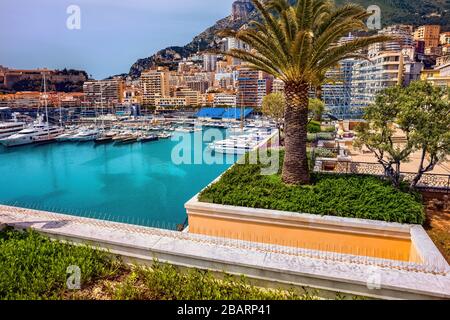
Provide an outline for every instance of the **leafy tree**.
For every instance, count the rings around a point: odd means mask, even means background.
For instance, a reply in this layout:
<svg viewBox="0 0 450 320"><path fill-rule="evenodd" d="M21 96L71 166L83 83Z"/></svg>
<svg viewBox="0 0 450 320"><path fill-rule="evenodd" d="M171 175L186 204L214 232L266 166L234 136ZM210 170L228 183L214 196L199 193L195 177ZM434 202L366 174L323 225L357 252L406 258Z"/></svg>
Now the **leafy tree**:
<svg viewBox="0 0 450 320"><path fill-rule="evenodd" d="M314 120L319 122L322 120L322 116L325 109L325 103L321 100L317 98L315 98L309 100L309 111L311 115L310 121Z"/></svg>
<svg viewBox="0 0 450 320"><path fill-rule="evenodd" d="M237 30L224 30L218 34L224 37L232 37L242 41L250 46L253 50L232 49L224 54L240 59L256 69L267 72L285 83L285 95L286 99L285 116L285 154L282 178L286 184L309 184L310 180L307 152L307 133L309 94L309 90L312 85L319 83L317 79L332 67L337 65L340 60L351 58L361 58L359 51L371 44L389 40L391 37L381 36L362 37L345 43L339 43L340 39L350 33L366 29L365 19L370 16L363 7L352 4L347 4L337 9L331 0L271 0L264 3L260 0L252 0L261 17L262 22L252 21L249 28Z"/></svg>
<svg viewBox="0 0 450 320"><path fill-rule="evenodd" d="M285 99L284 94L280 93L271 93L263 98L262 105L262 113L272 118L277 124L278 129L280 130L284 115Z"/></svg>
<svg viewBox="0 0 450 320"><path fill-rule="evenodd" d="M367 108L365 115L366 122L358 126L356 145L360 147L364 146L374 153L379 163L383 165L386 174L392 181L397 188L401 182L401 163L410 161L411 153L419 151L421 155L416 174L410 185L411 190L415 188L424 174L431 171L450 154L450 104L446 90L418 80L405 88L399 86L386 89L377 96L375 103ZM404 141L396 142L395 135L399 133L403 133L405 137Z"/></svg>

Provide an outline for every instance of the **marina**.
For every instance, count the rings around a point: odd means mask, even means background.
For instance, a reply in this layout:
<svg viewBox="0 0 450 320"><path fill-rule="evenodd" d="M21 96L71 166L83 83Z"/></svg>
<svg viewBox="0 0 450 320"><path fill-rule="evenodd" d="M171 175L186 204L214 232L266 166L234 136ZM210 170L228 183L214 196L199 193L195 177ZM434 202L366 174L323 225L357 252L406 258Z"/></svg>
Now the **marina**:
<svg viewBox="0 0 450 320"><path fill-rule="evenodd" d="M35 138L40 136L30 129L26 129L34 143L13 148L0 146L0 171L2 175L2 182L0 186L0 204L14 204L22 207L57 210L71 215L94 216L105 220L116 221L174 229L186 221L186 213L183 206L186 201L228 168L232 164L225 161L216 161L223 164L206 165L173 164L171 152L179 142L170 140L170 133L161 133L161 140L156 133L146 134L130 131L109 131L83 130L59 135L48 144L38 144ZM194 133L182 132L175 133L188 141L194 141L197 135L201 139L202 131ZM203 150L208 150L206 141L200 150L194 150L194 145L185 145L186 149L193 159L195 151L201 154ZM46 137L45 125L40 132ZM212 154L219 159L225 155Z"/></svg>

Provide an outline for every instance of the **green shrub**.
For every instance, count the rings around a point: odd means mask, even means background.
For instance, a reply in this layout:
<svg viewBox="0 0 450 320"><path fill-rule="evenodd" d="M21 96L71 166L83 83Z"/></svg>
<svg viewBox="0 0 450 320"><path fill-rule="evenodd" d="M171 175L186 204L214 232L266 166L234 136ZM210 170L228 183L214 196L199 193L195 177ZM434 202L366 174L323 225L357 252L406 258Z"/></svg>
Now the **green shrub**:
<svg viewBox="0 0 450 320"><path fill-rule="evenodd" d="M323 132L330 133L334 133L336 130L337 129L333 126L325 126L324 128L323 126L321 131Z"/></svg>
<svg viewBox="0 0 450 320"><path fill-rule="evenodd" d="M321 132L321 124L319 122L315 121L310 121L312 122L308 123L307 129L308 133L317 133Z"/></svg>
<svg viewBox="0 0 450 320"><path fill-rule="evenodd" d="M110 260L107 253L84 246L76 246L51 240L34 232L19 232L8 230L0 233L0 299L20 299L60 299L66 290L66 282L69 275L66 271L69 266L78 266L81 270L81 284L87 283L99 277L110 275L115 269L114 263Z"/></svg>
<svg viewBox="0 0 450 320"><path fill-rule="evenodd" d="M425 218L423 206L415 194L406 193L396 189L388 182L374 176L323 174L312 174L312 185L306 186L298 186L286 185L282 182L280 173L272 176L261 175L261 165L237 164L223 175L221 179L201 192L199 200L203 202L248 207L280 210L294 212L357 218L404 223L422 224Z"/></svg>
<svg viewBox="0 0 450 320"><path fill-rule="evenodd" d="M317 299L314 291L301 293L294 290L280 290L260 288L251 285L245 277L234 277L225 274L222 280L216 277L210 272L194 269L183 271L174 266L155 262L151 268L136 266L131 270L115 258L104 252L85 246L76 246L51 240L32 231L23 233L10 230L0 232L0 299L16 300L27 299L95 299L99 297L122 300L138 299L153 300L209 300L213 299L230 300L272 300L293 299L306 300ZM66 271L69 265L79 266L81 270L82 291L69 291L66 287L67 276Z"/></svg>
<svg viewBox="0 0 450 320"><path fill-rule="evenodd" d="M308 133L307 137L307 141L310 142L314 142L317 140L334 140L335 138L334 134L329 132L320 132L318 133Z"/></svg>
<svg viewBox="0 0 450 320"><path fill-rule="evenodd" d="M319 147L314 149L315 157L318 158L335 158L337 157L337 153L332 150L324 148Z"/></svg>
<svg viewBox="0 0 450 320"><path fill-rule="evenodd" d="M334 133L330 132L322 132L317 134L317 138L320 140L335 140L335 136Z"/></svg>
<svg viewBox="0 0 450 320"><path fill-rule="evenodd" d="M171 265L156 262L149 268L137 267L125 281L116 289L119 294L117 297L121 299L138 299L146 295L159 300L283 300L287 299L292 300L306 300L315 299L315 297L307 292L303 294L299 294L293 290L285 291L270 289L263 289L250 285L246 278L242 276L238 278L226 275L221 279L217 278L210 272L197 269L191 269L182 271Z"/></svg>

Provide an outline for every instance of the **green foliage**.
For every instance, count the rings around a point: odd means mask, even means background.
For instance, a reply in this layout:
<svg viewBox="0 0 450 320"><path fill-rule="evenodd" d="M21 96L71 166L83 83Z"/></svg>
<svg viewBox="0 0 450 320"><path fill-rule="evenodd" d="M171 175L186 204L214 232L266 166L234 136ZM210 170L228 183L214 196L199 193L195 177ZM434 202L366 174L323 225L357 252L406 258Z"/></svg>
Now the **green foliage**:
<svg viewBox="0 0 450 320"><path fill-rule="evenodd" d="M385 41L392 38L381 36L363 37L338 45L340 39L352 32L366 31L365 19L369 16L365 8L353 4L349 4L342 8L337 8L332 1L318 1L300 0L293 2L286 0L268 1L252 0L261 18L261 22L255 21L250 22L252 28L226 29L218 33L222 37L233 37L250 45L255 50L232 49L223 53L247 62L259 70L264 71L283 81L287 84L291 83L318 84L319 80L329 69L334 67L343 59L354 57L359 57L358 51L365 48L371 44ZM306 6L310 10L305 10Z"/></svg>
<svg viewBox="0 0 450 320"><path fill-rule="evenodd" d="M309 104L308 109L309 107L309 112L311 115L312 119L313 119L320 122L322 118L323 113L325 109L325 104L322 100L314 98L314 99L309 98Z"/></svg>
<svg viewBox="0 0 450 320"><path fill-rule="evenodd" d="M319 147L314 149L315 157L320 158L335 158L337 157L337 153L332 150L325 148L324 148Z"/></svg>
<svg viewBox="0 0 450 320"><path fill-rule="evenodd" d="M383 25L400 24L409 24L417 26L427 24L440 24L448 31L450 27L450 16L449 12L450 8L450 2L445 0L423 0L419 1L403 0L380 0L376 1L370 0L336 0L336 4L340 6L348 2L358 3L362 5L366 8L371 5L376 5L380 6L382 14L382 21Z"/></svg>
<svg viewBox="0 0 450 320"><path fill-rule="evenodd" d="M330 141L335 139L335 137L333 133L329 132L321 132L319 133L308 133L307 137L307 141L309 142L313 142L317 140L323 140Z"/></svg>
<svg viewBox="0 0 450 320"><path fill-rule="evenodd" d="M377 177L371 176L324 174L312 174L313 184L309 186L287 185L282 183L280 175L266 176L260 174L262 165L258 164L237 164L225 173L219 181L206 188L200 195L200 201L211 203L305 213L377 220L392 222L420 224L424 222L424 209L416 194L405 193L392 187L389 183Z"/></svg>
<svg viewBox="0 0 450 320"><path fill-rule="evenodd" d="M360 147L364 146L374 153L378 160L384 167L394 184L398 186L400 182L401 163L408 162L412 153L420 150L422 157L417 170L418 174L410 186L414 188L423 174L433 170L436 165L450 155L450 104L445 90L426 82L416 81L405 88L398 86L386 89L376 97L376 102L367 108L364 115L367 121L356 128L357 133L356 146ZM400 132L404 135L405 141L401 143L396 142L395 137Z"/></svg>
<svg viewBox="0 0 450 320"><path fill-rule="evenodd" d="M337 130L336 129L334 126L325 126L323 127L322 128L322 132L333 133Z"/></svg>
<svg viewBox="0 0 450 320"><path fill-rule="evenodd" d="M272 118L276 122L279 127L284 117L284 113L286 100L285 99L284 94L280 93L271 93L263 98L262 105L262 110L263 114Z"/></svg>
<svg viewBox="0 0 450 320"><path fill-rule="evenodd" d="M314 294L310 293L306 290L303 294L293 290L286 291L260 288L250 285L245 277L236 278L225 274L223 279L218 279L211 272L192 269L184 272L173 266L155 262L151 268L135 266L129 275L122 279L122 274L128 270L124 265L104 252L85 246L76 246L51 240L32 231L23 233L10 230L0 232L0 299L12 300L17 299L46 299L95 298L96 294L87 290L81 292L75 291L72 296L65 286L68 275L66 271L68 266L75 265L81 267L81 275L82 287L86 287L96 283L100 280L111 278L121 282L115 286L110 284L103 293L114 299L124 300L135 299L188 300L194 299L199 300L222 299L227 300L254 300L297 299L304 300L317 299Z"/></svg>
<svg viewBox="0 0 450 320"><path fill-rule="evenodd" d="M53 241L34 232L27 232L21 233L9 230L0 233L0 299L60 299L66 289L66 282L69 275L65 272L70 265L77 266L81 269L81 283L85 284L95 279L109 275L115 270L115 265L109 258L107 253L84 246L75 246Z"/></svg>
<svg viewBox="0 0 450 320"><path fill-rule="evenodd" d="M308 133L317 133L321 132L321 124L319 122L315 121L310 121L312 122L308 123L308 128L307 126Z"/></svg>
<svg viewBox="0 0 450 320"><path fill-rule="evenodd" d="M217 278L210 272L197 269L191 269L183 271L171 265L155 262L151 268L136 267L127 279L117 288L115 297L119 299L141 299L147 297L160 300L286 300L311 300L316 298L308 292L300 294L293 290L285 291L269 289L263 289L250 285L247 279L242 276L237 278L230 275L226 275L221 279Z"/></svg>

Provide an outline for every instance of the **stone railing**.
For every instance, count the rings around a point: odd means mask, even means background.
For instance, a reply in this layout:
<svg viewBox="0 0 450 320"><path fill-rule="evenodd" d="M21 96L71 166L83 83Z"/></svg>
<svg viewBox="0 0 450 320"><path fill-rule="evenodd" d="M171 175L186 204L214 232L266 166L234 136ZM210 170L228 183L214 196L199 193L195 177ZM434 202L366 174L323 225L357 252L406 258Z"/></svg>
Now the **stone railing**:
<svg viewBox="0 0 450 320"><path fill-rule="evenodd" d="M322 172L346 174L377 175L385 177L386 175L383 166L377 163L342 161L326 160L328 161L317 161L314 170L317 172ZM450 174L439 174L425 173L422 177L418 184L419 188L441 189L450 192ZM411 172L402 172L401 174L403 181L412 181L416 174Z"/></svg>

